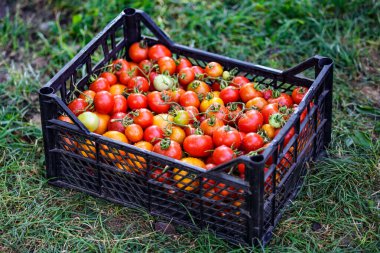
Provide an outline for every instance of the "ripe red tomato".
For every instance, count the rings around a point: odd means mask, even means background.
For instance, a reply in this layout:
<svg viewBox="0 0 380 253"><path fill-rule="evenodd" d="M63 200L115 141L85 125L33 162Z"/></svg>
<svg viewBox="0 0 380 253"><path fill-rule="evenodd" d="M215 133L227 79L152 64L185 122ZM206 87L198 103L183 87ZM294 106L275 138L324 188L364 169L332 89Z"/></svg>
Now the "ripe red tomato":
<svg viewBox="0 0 380 253"><path fill-rule="evenodd" d="M238 121L238 126L240 131L248 133L251 132L257 132L259 128L263 125L264 120L263 116L259 111L255 110L251 110L242 115L242 116Z"/></svg>
<svg viewBox="0 0 380 253"><path fill-rule="evenodd" d="M198 135L194 134L186 137L183 143L183 147L186 153L187 152L190 156L197 157L206 157L210 155L214 147L213 142L211 137L207 135Z"/></svg>
<svg viewBox="0 0 380 253"><path fill-rule="evenodd" d="M149 93L147 97L148 99L148 104L150 109L154 112L158 113L158 114L162 113L166 113L169 111L170 107L170 96L167 92L163 92L154 91L150 93Z"/></svg>
<svg viewBox="0 0 380 253"><path fill-rule="evenodd" d="M246 77L242 76L237 76L233 78L231 82L232 85L239 88L243 86L245 84L251 82Z"/></svg>
<svg viewBox="0 0 380 253"><path fill-rule="evenodd" d="M222 76L223 71L223 66L216 62L210 62L206 65L205 70L206 75L213 78Z"/></svg>
<svg viewBox="0 0 380 253"><path fill-rule="evenodd" d="M201 130L205 133L204 134L212 136L215 130L216 130L224 125L223 121L214 117L210 118L206 118L208 119L202 121L200 125Z"/></svg>
<svg viewBox="0 0 380 253"><path fill-rule="evenodd" d="M236 103L229 103L226 108L227 108L229 112L226 119L232 126L232 124L235 125L238 121L243 113L241 107Z"/></svg>
<svg viewBox="0 0 380 253"><path fill-rule="evenodd" d="M102 77L98 77L94 82L90 84L89 89L95 92L105 91L109 91L110 87L110 84L107 79L106 79Z"/></svg>
<svg viewBox="0 0 380 253"><path fill-rule="evenodd" d="M143 138L143 130L141 126L137 124L131 124L127 126L126 126L125 130L125 134L129 141L134 142L138 142L142 140Z"/></svg>
<svg viewBox="0 0 380 253"><path fill-rule="evenodd" d="M203 80L205 74L205 70L202 67L198 66L193 66L191 67L195 75L195 78L199 80Z"/></svg>
<svg viewBox="0 0 380 253"><path fill-rule="evenodd" d="M110 85L111 86L115 84L117 84L117 76L114 74L110 72L105 72L101 73L99 77L105 78L109 83Z"/></svg>
<svg viewBox="0 0 380 253"><path fill-rule="evenodd" d="M145 41L143 39L142 41L133 43L130 47L128 51L129 52L129 56L134 62L139 63L144 60L148 59L148 50L149 50Z"/></svg>
<svg viewBox="0 0 380 253"><path fill-rule="evenodd" d="M77 116L85 111L88 105L88 101L87 103L84 99L78 98L76 99L75 99L71 102L68 104L68 108Z"/></svg>
<svg viewBox="0 0 380 253"><path fill-rule="evenodd" d="M195 77L195 75L193 69L189 67L185 67L180 70L178 76L179 83L186 86L187 85L193 81L194 81Z"/></svg>
<svg viewBox="0 0 380 253"><path fill-rule="evenodd" d="M133 121L134 123L139 125L144 129L152 125L153 125L153 114L150 110L143 108L135 111L133 115Z"/></svg>
<svg viewBox="0 0 380 253"><path fill-rule="evenodd" d="M188 136L192 135L196 133L197 127L196 129L193 125L189 124L186 128L185 126L185 130L184 128L186 136Z"/></svg>
<svg viewBox="0 0 380 253"><path fill-rule="evenodd" d="M97 93L91 90L86 90L80 93L79 98L83 99L88 103L90 104L93 103L93 100L96 94Z"/></svg>
<svg viewBox="0 0 380 253"><path fill-rule="evenodd" d="M112 65L115 75L120 78L120 74L122 73L126 73L129 69L129 65L127 61L124 59L117 59L112 62Z"/></svg>
<svg viewBox="0 0 380 253"><path fill-rule="evenodd" d="M162 139L154 145L153 150L153 152L155 152L159 154L179 160L181 159L183 155L182 150L180 144L175 141L168 139Z"/></svg>
<svg viewBox="0 0 380 253"><path fill-rule="evenodd" d="M179 103L180 97L181 95L185 93L185 90L181 88L178 88L174 90L170 90L166 91L169 92L171 99L172 102Z"/></svg>
<svg viewBox="0 0 380 253"><path fill-rule="evenodd" d="M281 95L280 96L276 98L272 98L268 99L268 102L271 103L278 103L279 106L286 106L288 108L292 107L293 103L293 100L291 96L285 93L281 93Z"/></svg>
<svg viewBox="0 0 380 253"><path fill-rule="evenodd" d="M144 132L144 140L146 141L154 144L158 142L158 141L164 137L164 133L162 129L159 127L155 125L150 125L152 126L147 127Z"/></svg>
<svg viewBox="0 0 380 253"><path fill-rule="evenodd" d="M255 133L248 133L244 138L242 142L242 146L243 150L247 152L254 151L264 146L264 141L262 137L259 134Z"/></svg>
<svg viewBox="0 0 380 253"><path fill-rule="evenodd" d="M223 122L227 122L229 112L227 108L225 106L218 104L212 104L206 111L206 118L209 118L214 117L223 121Z"/></svg>
<svg viewBox="0 0 380 253"><path fill-rule="evenodd" d="M148 104L148 100L146 96L144 94L138 93L133 93L129 95L127 100L128 104L128 107L132 110L140 109L145 108L147 108Z"/></svg>
<svg viewBox="0 0 380 253"><path fill-rule="evenodd" d="M241 137L238 130L230 126L223 126L214 131L213 136L213 141L216 147L224 145L235 148L236 149L240 147L241 143Z"/></svg>
<svg viewBox="0 0 380 253"><path fill-rule="evenodd" d="M194 91L199 97L199 95L206 96L206 94L210 92L211 90L210 86L205 83L205 82L198 80L194 80L194 81L190 83L187 87L188 92L189 91Z"/></svg>
<svg viewBox="0 0 380 253"><path fill-rule="evenodd" d="M98 91L94 98L94 102L95 110L99 113L104 114L108 114L112 112L114 105L114 98L112 94L107 91L100 91L99 93Z"/></svg>
<svg viewBox="0 0 380 253"><path fill-rule="evenodd" d="M114 95L114 104L112 112L112 114L119 112L126 112L128 108L127 103L127 99L122 95Z"/></svg>
<svg viewBox="0 0 380 253"><path fill-rule="evenodd" d="M138 66L140 70L140 72L142 72L146 74L148 74L152 68L153 66L153 64L151 60L145 59L147 60L142 60L138 65Z"/></svg>
<svg viewBox="0 0 380 253"><path fill-rule="evenodd" d="M135 76L130 79L127 84L128 90L131 91L136 89L141 92L148 92L149 90L149 84L148 80L144 77L140 76Z"/></svg>
<svg viewBox="0 0 380 253"><path fill-rule="evenodd" d="M295 104L299 104L308 91L308 88L304 87L297 87L293 90L292 94L292 98Z"/></svg>
<svg viewBox="0 0 380 253"><path fill-rule="evenodd" d="M215 81L215 82L212 83L211 87L212 91L221 91L220 83Z"/></svg>
<svg viewBox="0 0 380 253"><path fill-rule="evenodd" d="M124 134L125 132L125 127L123 124L122 120L126 117L127 117L127 114L123 112L120 112L113 114L110 119L107 126L108 131L116 131L120 132Z"/></svg>
<svg viewBox="0 0 380 253"><path fill-rule="evenodd" d="M254 88L255 83L246 83L248 84L244 84L240 89L239 93L241 98L243 102L247 102L252 99L256 97L263 97L262 93Z"/></svg>
<svg viewBox="0 0 380 253"><path fill-rule="evenodd" d="M237 157L233 150L229 147L225 145L223 145L218 147L214 150L212 157L215 164L217 165L225 163Z"/></svg>
<svg viewBox="0 0 380 253"><path fill-rule="evenodd" d="M199 107L200 103L199 99L196 93L192 91L186 91L185 93L180 96L180 100L179 101L180 105L185 107L189 106L193 106L197 108Z"/></svg>
<svg viewBox="0 0 380 253"><path fill-rule="evenodd" d="M175 72L177 67L175 62L173 59L173 58L165 56L158 59L157 63L159 67L160 73L165 74L173 75Z"/></svg>
<svg viewBox="0 0 380 253"><path fill-rule="evenodd" d="M252 108L250 107L257 108L259 110L261 110L264 106L268 104L268 103L264 98L260 97L256 97L250 100L246 103L246 108Z"/></svg>
<svg viewBox="0 0 380 253"><path fill-rule="evenodd" d="M196 107L192 106L188 106L184 108L189 114L190 118L190 122L188 123L192 124L195 121L199 120L199 111Z"/></svg>
<svg viewBox="0 0 380 253"><path fill-rule="evenodd" d="M295 132L295 130L293 126L287 133L284 138L284 147L289 143L290 139L294 136ZM281 128L279 128L275 130L275 136L280 132Z"/></svg>
<svg viewBox="0 0 380 253"><path fill-rule="evenodd" d="M260 112L262 113L265 125L269 123L269 119L271 115L279 112L278 104L276 103L272 104L269 104L263 107Z"/></svg>
<svg viewBox="0 0 380 253"><path fill-rule="evenodd" d="M240 97L239 93L239 89L235 88L237 87L230 86L228 86L220 92L220 97L224 102L226 104L231 102L235 102L239 101Z"/></svg>
<svg viewBox="0 0 380 253"><path fill-rule="evenodd" d="M192 63L186 58L182 57L178 60L177 59L178 65L177 63L177 68L176 72L180 73L179 72L183 69L186 68L190 68L192 67Z"/></svg>
<svg viewBox="0 0 380 253"><path fill-rule="evenodd" d="M156 44L149 48L148 53L148 57L152 60L158 60L158 59L166 56L171 57L172 55L171 51L165 46L161 44Z"/></svg>
<svg viewBox="0 0 380 253"><path fill-rule="evenodd" d="M267 88L261 91L262 95L263 93L263 98L267 100L272 97L273 91L273 89L271 88Z"/></svg>
<svg viewBox="0 0 380 253"><path fill-rule="evenodd" d="M156 169L152 171L150 175L151 178L159 182L163 182L167 181L170 177L171 175L169 171L165 171L165 172L161 169Z"/></svg>

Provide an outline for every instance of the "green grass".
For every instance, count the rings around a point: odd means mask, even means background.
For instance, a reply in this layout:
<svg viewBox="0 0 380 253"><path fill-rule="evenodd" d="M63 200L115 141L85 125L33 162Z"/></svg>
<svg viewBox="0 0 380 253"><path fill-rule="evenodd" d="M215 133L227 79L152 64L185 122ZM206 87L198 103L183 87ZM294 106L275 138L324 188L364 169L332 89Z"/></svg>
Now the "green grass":
<svg viewBox="0 0 380 253"><path fill-rule="evenodd" d="M300 194L287 211L275 231L275 236L264 251L299 252L356 251L379 252L380 192L379 94L380 84L380 3L376 1L317 1L311 0L289 1L222 1L190 1L133 1L129 6L144 9L176 42L264 65L285 69L315 54L331 57L335 62L333 138L328 152L330 156L311 169ZM159 252L238 252L247 250L260 251L264 249L246 249L230 245L207 232L198 233L182 228L173 237L153 231L153 217L143 211L121 207L77 192L50 187L44 177L44 163L42 137L40 128L37 90L87 43L98 32L127 5L124 1L74 1L34 0L0 4L0 52L0 252L56 252L60 251L107 252L132 251ZM320 224L322 228L313 232L312 225Z"/></svg>

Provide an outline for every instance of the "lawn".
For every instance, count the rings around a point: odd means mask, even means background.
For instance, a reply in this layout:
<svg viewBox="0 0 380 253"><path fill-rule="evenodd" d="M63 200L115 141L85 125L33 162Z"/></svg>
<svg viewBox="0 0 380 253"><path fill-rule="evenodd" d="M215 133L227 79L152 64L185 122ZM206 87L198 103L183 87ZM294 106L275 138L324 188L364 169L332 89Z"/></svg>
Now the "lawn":
<svg viewBox="0 0 380 253"><path fill-rule="evenodd" d="M77 0L69 1L49 0L13 1L4 0L0 5L0 252L169 252L241 252L248 251L307 252L349 251L379 252L380 244L380 59L380 2L367 0L345 1L338 0L330 1L325 0L243 1L161 1ZM310 169L300 194L287 210L274 233L274 238L266 248L246 248L229 244L206 231L199 233L178 227L175 235L166 235L154 230L153 217L141 210L126 208L76 192L49 186L45 178L43 148L37 91L45 83L110 21L127 6L143 9L175 42L275 68L286 69L316 54L330 57L335 61L332 142L328 150L329 156Z"/></svg>

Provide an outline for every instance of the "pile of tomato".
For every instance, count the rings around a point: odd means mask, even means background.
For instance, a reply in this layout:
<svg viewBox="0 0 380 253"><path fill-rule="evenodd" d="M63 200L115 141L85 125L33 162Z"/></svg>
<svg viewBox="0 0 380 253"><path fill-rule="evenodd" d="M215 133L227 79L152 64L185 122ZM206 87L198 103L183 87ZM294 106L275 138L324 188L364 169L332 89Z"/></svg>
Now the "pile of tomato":
<svg viewBox="0 0 380 253"><path fill-rule="evenodd" d="M210 62L204 67L194 65L186 58L173 58L173 54L166 46L159 44L149 47L144 40L131 45L128 50L130 61L123 59L117 59L104 68L100 75L92 77L87 89L83 91L75 90L76 96L67 106L91 132L181 161L208 170L242 155L256 155L262 152L279 132L308 91L307 87L297 87L289 94L250 80L243 76L236 75L236 70L226 70L217 62ZM180 182L188 173L176 170L166 176L178 181L177 186L184 186ZM243 164L230 174L244 178L245 169ZM95 150L87 148L82 154L88 157L95 158ZM285 138L285 146L295 132L293 128ZM62 114L59 119L72 123L71 118ZM132 172L133 163L128 166L117 166ZM193 190L196 185L189 185L185 190ZM306 109L301 116L301 122L306 117ZM115 155L110 157L116 160L122 158Z"/></svg>

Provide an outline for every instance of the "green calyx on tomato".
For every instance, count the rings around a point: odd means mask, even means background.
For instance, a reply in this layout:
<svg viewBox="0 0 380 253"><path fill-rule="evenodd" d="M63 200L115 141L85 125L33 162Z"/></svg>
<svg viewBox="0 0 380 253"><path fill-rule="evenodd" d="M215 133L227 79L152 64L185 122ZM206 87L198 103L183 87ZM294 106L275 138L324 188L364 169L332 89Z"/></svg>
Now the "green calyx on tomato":
<svg viewBox="0 0 380 253"><path fill-rule="evenodd" d="M166 139L162 139L160 142L160 147L162 150L166 150L169 149L171 142L172 141L168 138L164 138Z"/></svg>
<svg viewBox="0 0 380 253"><path fill-rule="evenodd" d="M282 114L278 113L276 113L272 114L269 118L269 123L272 127L277 128L281 128L285 123L286 122Z"/></svg>

